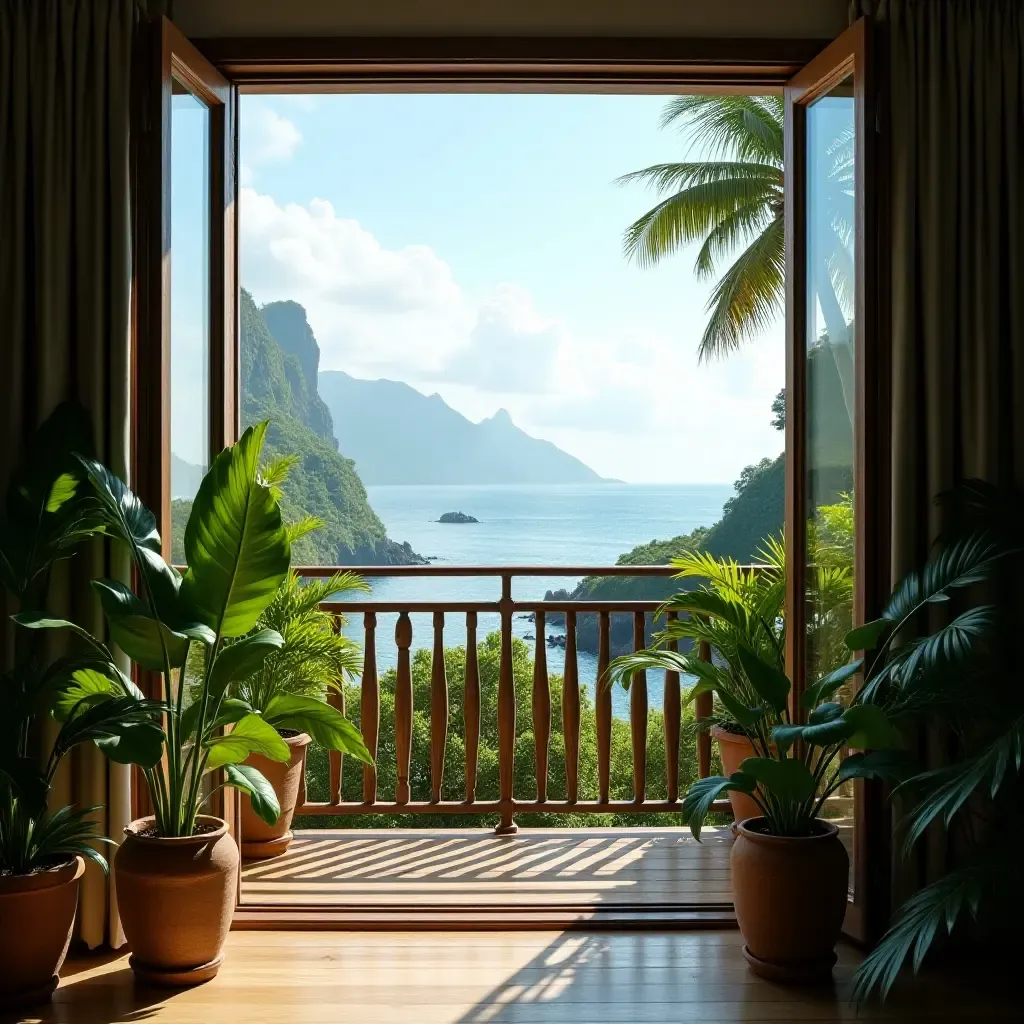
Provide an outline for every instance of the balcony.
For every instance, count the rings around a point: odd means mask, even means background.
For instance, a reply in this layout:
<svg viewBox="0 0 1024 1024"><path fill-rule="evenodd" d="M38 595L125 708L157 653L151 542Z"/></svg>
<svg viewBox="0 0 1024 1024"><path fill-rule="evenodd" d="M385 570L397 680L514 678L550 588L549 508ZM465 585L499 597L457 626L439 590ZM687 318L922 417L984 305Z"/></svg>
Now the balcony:
<svg viewBox="0 0 1024 1024"><path fill-rule="evenodd" d="M468 567L359 567L364 577L482 577L494 581L497 601L347 601L324 606L360 632L365 657L357 696L350 692L348 713L357 719L378 766L343 765L341 754L331 752L320 800L301 791L295 842L284 856L245 864L238 924L258 926L298 919L316 919L359 926L476 924L566 927L589 922L653 927L685 923L732 923L728 857L731 840L728 800L714 805L720 821L697 844L677 818L689 780L712 774L712 740L707 732L695 733L692 763L680 763L681 738L694 722L713 713L710 693L684 709L678 672L653 681L637 672L628 691L628 722L616 726L627 729L631 779L616 788L612 770L613 692L593 686L613 657L613 633L630 635L629 650L645 647L659 600L517 600L514 588L542 578L619 577L664 580L674 572L671 566ZM414 760L414 644L429 652L428 744L419 743L423 764ZM487 694L477 649L487 622L495 622L499 646L496 693ZM532 678L526 681L514 671L515 630L531 615ZM481 790L481 737L488 733L497 737L496 793ZM451 744L463 752L464 786L455 799L444 771L452 769ZM519 826L524 815L573 815L572 828ZM657 825L607 827L608 816L661 815ZM445 644L465 646L460 678L449 678ZM428 823L439 815L458 815L461 826L479 819L479 827L435 828ZM326 818L357 818L358 828L304 828ZM596 641L596 661L579 650L578 636L585 627ZM564 632L564 654L548 645L554 617ZM393 725L393 749L381 750L382 724ZM829 812L835 817L848 812L850 799L836 799ZM305 576L329 576L334 568L308 567ZM654 746L664 763L663 776L649 760ZM840 824L847 845L852 847L852 827L848 820ZM390 770L393 758L393 785L386 790L379 776ZM393 722L382 722L382 707L393 707ZM386 817L389 828L372 828L374 818ZM344 711L345 697L332 693L331 700ZM523 783L523 758L530 760L529 779ZM516 722L525 704L527 721Z"/></svg>

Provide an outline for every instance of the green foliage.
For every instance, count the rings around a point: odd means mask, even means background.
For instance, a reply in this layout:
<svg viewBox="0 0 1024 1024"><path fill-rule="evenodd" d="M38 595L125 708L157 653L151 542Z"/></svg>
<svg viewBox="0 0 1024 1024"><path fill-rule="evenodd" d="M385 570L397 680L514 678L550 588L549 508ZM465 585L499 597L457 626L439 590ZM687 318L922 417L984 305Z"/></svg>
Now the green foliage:
<svg viewBox="0 0 1024 1024"><path fill-rule="evenodd" d="M128 548L141 586L138 594L113 581L100 581L105 619L127 655L161 673L164 702L147 701L116 665L113 654L103 642L67 621L37 616L21 624L36 629L63 629L85 646L84 655L73 655L54 681L55 707L69 709L54 750L91 738L112 759L141 766L149 788L158 830L165 836L191 836L202 805L205 775L219 767L238 764L255 751L277 760L287 760L290 753L275 728L240 700L228 704L224 694L237 672L254 670L284 642L279 634L267 629L226 646L252 629L289 572L290 547L277 500L259 471L266 423L248 428L236 444L220 453L199 487L183 537L188 566L183 577L163 560L154 516L120 480L92 459L79 458L91 486L90 499L102 531ZM259 798L259 773L228 773L225 784L254 793L267 815L272 808ZM191 646L202 649L201 657L189 657ZM235 726L226 736L220 728L227 723Z"/></svg>
<svg viewBox="0 0 1024 1024"><path fill-rule="evenodd" d="M97 839L95 826L88 816L95 808L77 811L67 807L46 810L53 779L62 759L79 743L103 742L147 721L153 706L134 699L97 705L89 667L98 652L91 646L80 659L52 658L44 640L49 629L70 627L91 641L87 632L46 611L51 573L56 561L69 557L100 529L95 503L84 493L82 468L73 453L91 450L91 426L81 408L68 402L56 408L31 439L9 482L0 534L0 579L15 609L14 649L6 652L0 682L0 873L24 874L82 854L106 868L105 860L88 843ZM40 753L37 742L40 735L51 735L41 724L53 712L61 723L54 739ZM58 687L62 680L74 680L62 702L59 698Z"/></svg>
<svg viewBox="0 0 1024 1024"><path fill-rule="evenodd" d="M477 644L481 694L481 727L476 799L491 800L499 797L497 714L497 692L500 658L500 635L492 632ZM533 665L527 643L514 638L512 654L517 706L514 758L514 792L518 798L530 799L537 793L532 710ZM442 799L453 800L465 798L465 738L462 682L466 658L465 647L448 647L444 652L450 704ZM414 692L413 748L410 780L413 800L430 799L430 728L431 652L420 649L413 654L411 666ZM380 737L377 755L378 789L381 799L391 799L397 784L394 727L395 672L391 669L381 675ZM443 827L481 825L481 816L433 815L426 816L374 815L330 818L303 818L299 824L311 827ZM533 813L518 815L516 821L525 826L585 827L599 825L651 825L675 823L676 815L647 813L603 815ZM598 791L596 722L591 695L582 691L579 785L579 799L596 800ZM565 798L564 741L561 707L562 676L549 674L552 721L549 755L548 796L552 800ZM612 799L631 799L633 791L631 734L628 723L615 718L612 724L610 787ZM648 712L647 793L653 799L666 797L664 721L661 711ZM310 800L326 800L330 794L326 752L311 746L307 772L307 790ZM696 748L691 714L687 712L679 754L681 788L696 779ZM347 758L343 761L342 790L344 800L362 801L362 768ZM357 685L347 684L346 705L355 722L359 720L360 697Z"/></svg>
<svg viewBox="0 0 1024 1024"><path fill-rule="evenodd" d="M1019 494L1005 495L975 480L946 500L954 513L968 507L966 521L940 545L924 567L909 574L893 592L881 618L849 633L848 647L868 650L864 700L956 739L956 752L948 763L919 773L906 780L895 792L910 806L902 824L902 845L905 856L936 825L957 835L957 856L950 872L913 895L899 911L889 931L859 967L854 980L854 997L861 1001L877 991L885 998L902 966L909 958L916 972L940 931L951 932L968 913L989 931L1001 921L1015 922L1020 901L1020 844L1024 831L1024 698L1017 683L1021 556L1019 537Z"/></svg>
<svg viewBox="0 0 1024 1024"><path fill-rule="evenodd" d="M700 278L714 277L729 254L739 248L743 250L717 281L707 307L710 316L698 350L701 360L730 353L777 318L782 309L784 274L783 178L783 102L780 96L677 96L667 104L661 121L663 127L681 122L690 128L693 144L707 144L714 156L712 160L655 165L620 177L619 184L644 183L659 195L660 201L625 231L624 252L643 266L653 265L691 243L701 241L694 271Z"/></svg>

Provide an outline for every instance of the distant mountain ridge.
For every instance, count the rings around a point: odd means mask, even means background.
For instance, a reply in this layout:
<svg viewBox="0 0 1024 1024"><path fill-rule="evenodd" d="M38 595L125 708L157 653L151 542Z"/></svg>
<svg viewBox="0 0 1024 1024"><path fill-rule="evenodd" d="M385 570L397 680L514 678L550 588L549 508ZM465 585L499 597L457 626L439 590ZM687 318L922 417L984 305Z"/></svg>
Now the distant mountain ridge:
<svg viewBox="0 0 1024 1024"><path fill-rule="evenodd" d="M293 554L296 564L414 564L424 561L408 545L387 538L385 527L369 505L364 487L350 459L340 453L332 428L330 412L317 393L319 350L302 306L293 302L276 302L258 309L249 292L241 290L242 427L264 419L270 420L266 443L266 456L298 456L283 486L283 510L289 520L312 514L324 520L324 527L298 541Z"/></svg>
<svg viewBox="0 0 1024 1024"><path fill-rule="evenodd" d="M607 482L592 469L549 441L532 437L515 425L506 409L500 409L492 416L476 424L446 404L438 393L427 397L405 383L386 379L365 380L334 370L319 372L319 394L329 409L340 450L354 460L363 484L575 484Z"/></svg>

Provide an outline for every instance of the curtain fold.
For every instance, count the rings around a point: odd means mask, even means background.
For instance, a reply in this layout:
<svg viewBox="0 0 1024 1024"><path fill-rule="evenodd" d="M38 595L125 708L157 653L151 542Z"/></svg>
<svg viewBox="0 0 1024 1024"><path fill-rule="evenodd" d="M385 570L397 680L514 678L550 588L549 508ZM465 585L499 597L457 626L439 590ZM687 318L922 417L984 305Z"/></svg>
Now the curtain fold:
<svg viewBox="0 0 1024 1024"><path fill-rule="evenodd" d="M887 82L880 104L890 158L887 170L891 215L889 228L892 418L891 543L893 582L922 563L944 526L935 497L966 479L979 478L1008 487L1024 487L1024 2L1020 0L862 0L851 4L851 16L873 15ZM935 828L914 865L897 864L897 895L906 894L944 870L947 859L946 835ZM946 761L948 738L931 731L923 740L923 753L931 766Z"/></svg>
<svg viewBox="0 0 1024 1024"><path fill-rule="evenodd" d="M129 154L132 48L140 13L135 0L0 0L0 239L0 414L4 439L0 447L0 480L6 480L27 435L62 399L77 398L92 415L97 455L119 476L129 477L131 223L129 189ZM92 746L78 748L63 766L51 802L101 806L96 815L105 834L118 840L130 816L129 768L108 762ZM87 581L98 575L129 580L128 562L99 542L57 568L51 602L56 610L102 634L103 623ZM83 878L76 930L88 946L124 944L111 889L101 872L90 866Z"/></svg>

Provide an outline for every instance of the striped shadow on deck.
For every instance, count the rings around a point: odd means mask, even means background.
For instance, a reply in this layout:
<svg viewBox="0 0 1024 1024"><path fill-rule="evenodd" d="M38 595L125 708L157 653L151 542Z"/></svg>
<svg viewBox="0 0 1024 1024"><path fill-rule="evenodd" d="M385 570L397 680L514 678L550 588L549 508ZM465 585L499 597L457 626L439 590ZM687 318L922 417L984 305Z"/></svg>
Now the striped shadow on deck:
<svg viewBox="0 0 1024 1024"><path fill-rule="evenodd" d="M635 912L642 916L653 914L663 923L674 913L697 910L730 911L729 854L732 838L728 829L706 828L702 844L695 842L686 829L532 829L501 838L489 830L300 830L286 855L270 861L246 862L243 869L242 907L366 910L410 908L458 911L551 909L580 912Z"/></svg>

